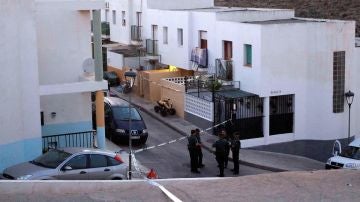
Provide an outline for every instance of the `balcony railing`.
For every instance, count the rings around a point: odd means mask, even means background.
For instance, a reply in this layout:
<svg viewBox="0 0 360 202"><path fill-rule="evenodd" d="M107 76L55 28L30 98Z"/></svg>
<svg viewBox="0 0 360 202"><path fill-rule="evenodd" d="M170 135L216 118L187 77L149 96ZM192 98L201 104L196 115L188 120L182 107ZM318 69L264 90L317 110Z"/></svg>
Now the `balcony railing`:
<svg viewBox="0 0 360 202"><path fill-rule="evenodd" d="M95 144L94 138L95 140L96 131L88 131L84 132L72 133L66 134L62 134L42 137L42 148L44 153L50 149L54 149L68 147L82 147L91 148L95 147L94 142Z"/></svg>
<svg viewBox="0 0 360 202"><path fill-rule="evenodd" d="M132 25L131 28L131 40L134 41L142 41L142 26Z"/></svg>
<svg viewBox="0 0 360 202"><path fill-rule="evenodd" d="M109 36L110 34L110 29L109 22L103 22L101 23L102 35L104 35Z"/></svg>
<svg viewBox="0 0 360 202"><path fill-rule="evenodd" d="M158 50L158 40L147 39L146 42L146 51L148 55L153 55L155 56L159 55Z"/></svg>
<svg viewBox="0 0 360 202"><path fill-rule="evenodd" d="M216 59L215 64L216 62L216 77L219 79L228 81L232 81L233 79L233 65L232 60Z"/></svg>

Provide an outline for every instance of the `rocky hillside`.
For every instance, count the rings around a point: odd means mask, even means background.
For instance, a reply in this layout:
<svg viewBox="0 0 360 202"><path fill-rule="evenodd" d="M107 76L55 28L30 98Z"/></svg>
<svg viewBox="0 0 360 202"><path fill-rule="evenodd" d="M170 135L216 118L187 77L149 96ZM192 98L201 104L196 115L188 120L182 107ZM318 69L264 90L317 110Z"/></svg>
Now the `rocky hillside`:
<svg viewBox="0 0 360 202"><path fill-rule="evenodd" d="M330 19L336 19L353 20L357 21L356 35L360 37L360 0L215 0L215 4L218 6L250 7L275 8L286 8L295 9L297 18L298 17L323 18Z"/></svg>

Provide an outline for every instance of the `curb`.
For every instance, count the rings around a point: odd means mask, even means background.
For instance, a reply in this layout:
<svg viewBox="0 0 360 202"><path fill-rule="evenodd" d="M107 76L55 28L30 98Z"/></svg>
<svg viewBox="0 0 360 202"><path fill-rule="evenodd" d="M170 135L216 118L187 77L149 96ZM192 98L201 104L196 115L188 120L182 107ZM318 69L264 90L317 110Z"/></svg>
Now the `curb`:
<svg viewBox="0 0 360 202"><path fill-rule="evenodd" d="M157 115L145 108L140 105L133 102L130 103L147 114L165 125L178 133L183 136L188 136L188 134L169 123L165 121ZM289 171L283 169L272 167L256 164L239 159L239 164L245 165L247 166L256 168L273 172L282 172ZM123 97L120 93L114 90L111 90L112 94L113 93L120 98L125 100L129 102L129 100L128 99ZM207 146L203 144L203 148L210 152L210 153L214 153L214 152L211 147ZM229 158L232 162L232 158L230 156Z"/></svg>

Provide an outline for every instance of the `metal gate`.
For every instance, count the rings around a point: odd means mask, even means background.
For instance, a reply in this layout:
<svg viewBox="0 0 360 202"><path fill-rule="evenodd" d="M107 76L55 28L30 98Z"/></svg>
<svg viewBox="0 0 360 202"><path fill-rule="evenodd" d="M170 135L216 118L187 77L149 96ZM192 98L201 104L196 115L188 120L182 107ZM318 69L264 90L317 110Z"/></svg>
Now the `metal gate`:
<svg viewBox="0 0 360 202"><path fill-rule="evenodd" d="M270 97L270 135L282 134L289 133L293 133L294 113L294 95L282 95L284 96L280 96Z"/></svg>
<svg viewBox="0 0 360 202"><path fill-rule="evenodd" d="M238 90L238 91L219 92L215 94L214 105L214 125L224 122L226 120L232 119L232 123L228 122L224 127L215 129L214 132L215 134L221 129L225 128L228 134L232 134L239 131L241 139L247 139L263 137L263 99L254 94Z"/></svg>

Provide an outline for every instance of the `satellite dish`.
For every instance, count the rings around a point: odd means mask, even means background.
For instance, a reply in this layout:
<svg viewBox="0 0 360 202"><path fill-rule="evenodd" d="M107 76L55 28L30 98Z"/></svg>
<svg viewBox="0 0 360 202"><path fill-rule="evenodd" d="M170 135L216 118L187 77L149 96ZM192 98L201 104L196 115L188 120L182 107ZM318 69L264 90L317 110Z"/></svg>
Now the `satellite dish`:
<svg viewBox="0 0 360 202"><path fill-rule="evenodd" d="M82 65L83 71L87 73L93 73L95 70L95 63L93 58L88 58L86 59L85 59Z"/></svg>

